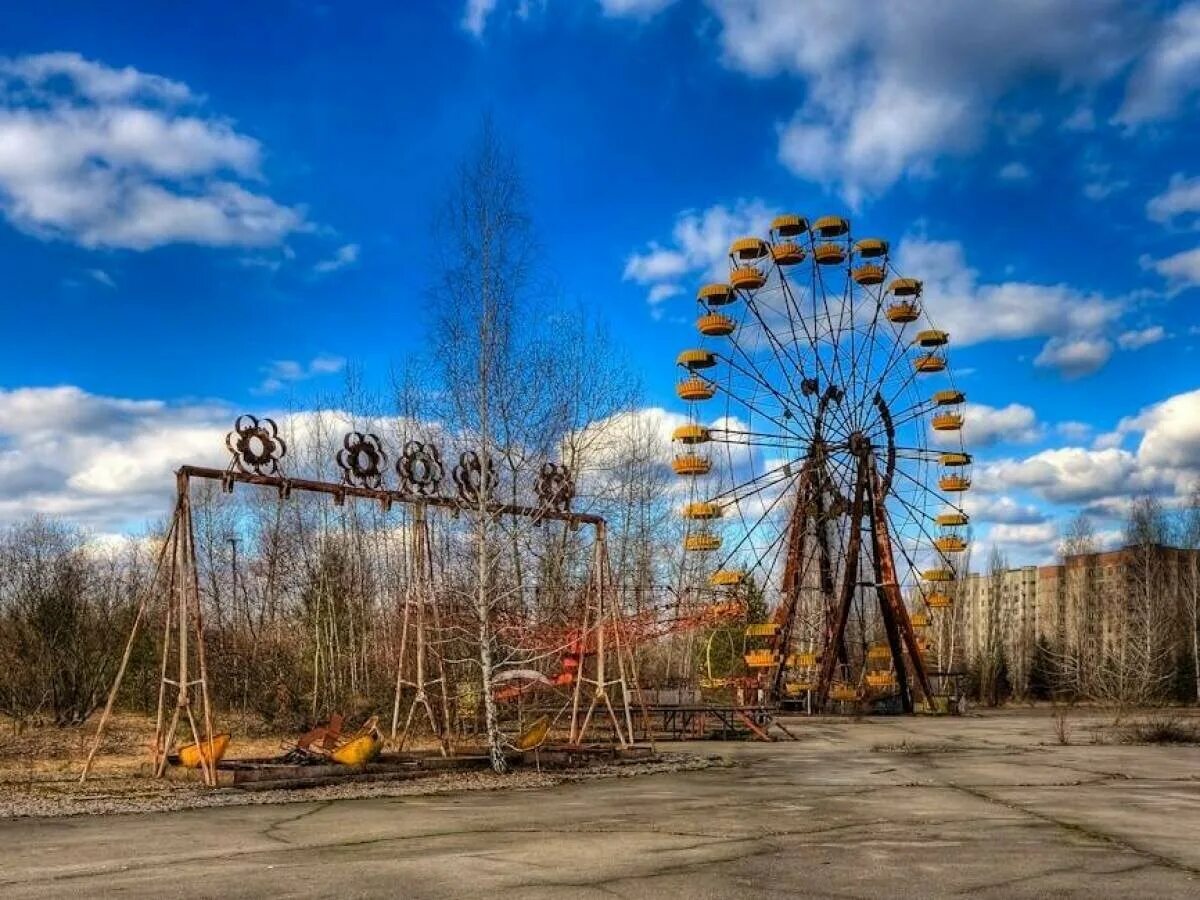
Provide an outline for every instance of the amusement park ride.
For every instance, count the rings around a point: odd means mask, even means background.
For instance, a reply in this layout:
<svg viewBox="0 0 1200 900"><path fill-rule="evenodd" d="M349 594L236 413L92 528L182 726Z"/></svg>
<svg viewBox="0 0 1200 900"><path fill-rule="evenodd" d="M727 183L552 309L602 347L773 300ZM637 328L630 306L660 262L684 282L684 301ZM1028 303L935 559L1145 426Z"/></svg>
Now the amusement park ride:
<svg viewBox="0 0 1200 900"><path fill-rule="evenodd" d="M771 716L782 707L817 713L867 707L908 712L934 704L938 694L934 635L944 633L969 535L960 499L969 487L971 458L962 445L964 395L949 380L946 333L930 325L923 309L921 281L893 272L886 239L853 237L844 217L776 216L766 238L744 236L731 244L729 281L703 285L698 292L700 344L679 353L678 397L689 404L689 421L675 429L672 469L687 482L683 567L670 602L628 608L610 569L604 518L572 510L576 483L566 467L547 461L536 474L533 499L526 505L496 501L497 476L487 455L467 450L447 475L436 445L407 441L392 471L380 438L353 430L334 457L343 477L335 482L293 477L283 470L287 447L272 420L241 416L226 441L231 456L225 470L184 465L177 473L177 500L152 583L143 596L85 768L90 768L128 665L138 630L161 605L160 686L152 769L161 776L171 759L191 758L211 785L229 736L217 733L206 665L202 597L191 511L191 484L198 480L275 490L280 503L301 492L407 510L407 558L413 562L397 604L399 632L391 739L401 752L415 721L426 722L445 756L452 754L450 674L441 652L452 611L435 574L429 520L438 511L492 521L507 517L593 529L587 581L567 610L542 622L525 607L497 608L490 626L513 662L492 678L492 701L541 703L539 742L555 726L576 749L603 722L603 739L624 748L655 730L682 735L707 716L764 738ZM690 705L638 687L640 650L680 634L707 641L707 669L687 686ZM384 742L372 721L356 738L368 759ZM746 622L751 598L765 601L769 620ZM719 638L738 645L714 664L713 642ZM336 739L338 725L314 729L306 738ZM401 728L401 694L410 697Z"/></svg>
<svg viewBox="0 0 1200 900"><path fill-rule="evenodd" d="M735 592L750 584L764 587L775 615L746 627L740 671L708 672L708 682L756 691L765 703L825 712L846 703L896 702L905 713L935 700L931 639L953 602L953 586L967 547L968 517L958 500L970 486L970 456L962 446L964 396L949 379L946 333L929 324L921 300L922 282L893 272L886 239L852 237L848 219L783 215L774 218L767 238L742 237L731 244L729 282L703 285L698 292L700 346L679 353L677 393L690 406L690 421L675 430L674 472L692 483L682 513L687 521L686 552L721 559L709 576L710 585Z"/></svg>

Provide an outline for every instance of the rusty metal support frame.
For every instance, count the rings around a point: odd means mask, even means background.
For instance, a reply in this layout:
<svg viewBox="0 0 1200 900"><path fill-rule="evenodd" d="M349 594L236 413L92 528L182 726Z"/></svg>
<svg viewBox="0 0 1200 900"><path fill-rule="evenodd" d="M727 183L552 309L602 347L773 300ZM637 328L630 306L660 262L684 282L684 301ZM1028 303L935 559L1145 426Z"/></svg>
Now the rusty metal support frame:
<svg viewBox="0 0 1200 900"><path fill-rule="evenodd" d="M474 512L491 517L511 516L528 518L535 523L560 520L570 527L594 526L597 538L597 553L589 597L595 597L598 640L596 694L582 724L573 715L572 738L577 744L585 734L596 703L602 702L611 716L619 744L626 747L632 740L628 679L620 639L619 614L612 596L605 539L606 523L602 516L569 511L574 488L564 467L544 467L537 489L542 506L502 503L475 496L446 497L423 491L420 484L412 491L386 489L373 475L383 460L376 438L352 433L359 443L345 446L348 455L367 447L379 454L360 484L283 477L268 447L261 459L246 467L246 448L229 444L235 460L226 470L184 464L176 472L177 497L173 517L149 588L141 598L128 641L79 780L85 782L98 751L152 593L169 558L169 567L153 765L156 777L164 773L181 718L186 718L196 745L208 744L200 754L203 779L207 785L216 785L216 766L211 762L214 731L205 657L189 487L193 479L219 481L228 494L238 483L275 489L284 500L295 491L327 495L339 506L348 498L375 501L386 511L396 504L414 505L422 514L429 507L447 508L453 513ZM618 678L609 681L605 674L605 641L609 635L615 644ZM625 720L623 729L606 688L619 683ZM199 687L205 735L201 736L191 706L193 687ZM177 700L168 725L164 725L168 685L177 688ZM173 633L176 641L177 679L167 678ZM446 714L445 673L440 673L443 709ZM190 655L195 654L198 679L192 677ZM439 734L444 754L450 750L445 734ZM277 442L282 446L269 419L265 421ZM423 656L426 648L422 633L418 651ZM437 718L424 697L431 721ZM346 469L351 467L351 460L338 462ZM585 639L587 630L588 609L584 622ZM240 430L241 419L229 440ZM427 542L421 553L428 554Z"/></svg>
<svg viewBox="0 0 1200 900"><path fill-rule="evenodd" d="M443 507L454 511L481 512L491 516L520 516L542 521L563 521L575 527L582 525L601 526L606 521L599 515L490 501L485 504L440 496L425 496L384 488L373 488L330 482L201 467L186 465L177 470L188 477L221 481L229 491L234 482L274 488L285 498L295 491L324 494L333 497L335 503L342 504L346 498L374 500L387 510L394 504L423 504L427 507Z"/></svg>
<svg viewBox="0 0 1200 900"><path fill-rule="evenodd" d="M876 569L877 588L881 610L887 628L890 649L897 674L905 711L912 712L914 706L901 647L907 650L908 661L926 703L930 704L934 695L916 634L900 592L885 505L886 487L874 465L869 467L871 493L871 508L873 553Z"/></svg>
<svg viewBox="0 0 1200 900"><path fill-rule="evenodd" d="M860 456L848 527L850 529L841 589L835 613L832 635L821 661L815 703L815 710L823 711L827 704L835 668L838 662L836 648L844 639L845 630L858 581L859 562L862 543L862 520L866 511L867 463L865 456Z"/></svg>

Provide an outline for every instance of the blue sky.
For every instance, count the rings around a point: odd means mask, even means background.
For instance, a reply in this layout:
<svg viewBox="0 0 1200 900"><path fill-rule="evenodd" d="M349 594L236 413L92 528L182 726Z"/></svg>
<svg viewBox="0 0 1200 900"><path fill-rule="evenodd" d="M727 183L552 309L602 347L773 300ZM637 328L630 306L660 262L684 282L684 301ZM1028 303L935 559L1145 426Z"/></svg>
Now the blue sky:
<svg viewBox="0 0 1200 900"><path fill-rule="evenodd" d="M979 462L976 522L1016 559L1045 559L1068 512L1087 506L1114 540L1123 504L1140 489L1177 497L1200 469L1200 408L1194 348L1200 341L1200 183L1196 89L1200 84L1200 4L1013 0L980 16L959 2L867 2L850 18L843 3L745 0L472 0L423 4L54 3L7 12L0 48L0 256L4 350L0 363L0 519L36 512L67 513L102 531L127 529L161 509L161 476L233 410L265 410L335 389L347 361L376 381L420 344L431 213L459 155L489 111L522 163L547 273L612 325L646 386L645 405L675 410L673 356L690 338L691 291L722 258L729 238L780 211L848 214L859 230L892 238L897 258L926 280L928 310L953 336L952 362L974 405L968 438ZM117 462L135 452L159 454L133 475Z"/></svg>

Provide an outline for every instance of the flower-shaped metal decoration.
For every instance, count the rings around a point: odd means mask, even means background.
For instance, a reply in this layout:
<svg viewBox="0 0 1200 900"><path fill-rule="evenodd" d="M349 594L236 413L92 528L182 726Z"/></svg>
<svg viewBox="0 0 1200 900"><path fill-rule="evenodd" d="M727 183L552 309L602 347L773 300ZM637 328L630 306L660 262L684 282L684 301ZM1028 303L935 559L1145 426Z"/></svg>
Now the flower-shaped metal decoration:
<svg viewBox="0 0 1200 900"><path fill-rule="evenodd" d="M482 460L476 451L466 451L461 454L459 464L453 469L453 478L458 490L459 499L465 503L492 502L494 493L498 480L490 457L484 456Z"/></svg>
<svg viewBox="0 0 1200 900"><path fill-rule="evenodd" d="M575 485L570 471L567 466L546 461L542 466L536 479L535 488L540 508L544 511L563 513L569 512L571 503L575 493Z"/></svg>
<svg viewBox="0 0 1200 900"><path fill-rule="evenodd" d="M415 440L409 440L404 447L403 454L396 464L397 473L400 477L402 493L430 498L438 496L444 471L439 451L435 445Z"/></svg>
<svg viewBox="0 0 1200 900"><path fill-rule="evenodd" d="M379 438L373 434L354 431L345 435L342 449L336 454L336 461L343 473L343 482L348 485L374 489L381 488L386 460L386 456Z"/></svg>
<svg viewBox="0 0 1200 900"><path fill-rule="evenodd" d="M230 468L247 474L266 475L279 475L279 464L287 451L286 443L279 435L276 423L270 418L259 419L252 415L241 415L236 420L232 431L227 434L226 444L231 454Z"/></svg>

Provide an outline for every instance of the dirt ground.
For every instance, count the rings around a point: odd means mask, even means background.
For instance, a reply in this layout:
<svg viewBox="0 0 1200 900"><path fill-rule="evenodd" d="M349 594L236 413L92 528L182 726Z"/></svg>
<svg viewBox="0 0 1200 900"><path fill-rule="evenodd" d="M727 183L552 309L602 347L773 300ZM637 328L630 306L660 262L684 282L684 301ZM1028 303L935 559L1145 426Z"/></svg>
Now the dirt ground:
<svg viewBox="0 0 1200 900"><path fill-rule="evenodd" d="M501 777L489 771L444 772L399 782L350 783L300 789L246 791L235 788L209 789L200 784L149 778L146 774L155 722L141 715L115 715L107 727L101 748L87 781L81 785L78 778L94 737L94 725L81 728L19 727L0 720L0 818L114 814L371 797L403 797L462 791L547 787L568 780L669 771L707 766L709 762L690 754L666 753L656 760L616 765L596 764L576 771L522 770ZM296 735L281 733L254 720L225 716L221 724L233 734L227 758L272 758L294 745ZM431 738L418 738L407 743L406 750L433 751L438 745Z"/></svg>

